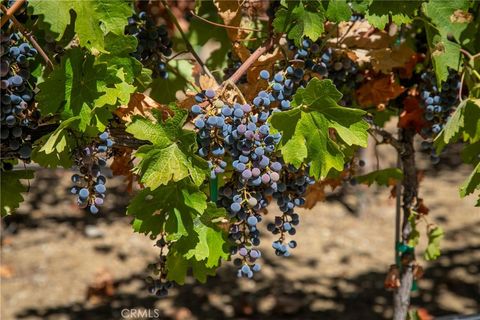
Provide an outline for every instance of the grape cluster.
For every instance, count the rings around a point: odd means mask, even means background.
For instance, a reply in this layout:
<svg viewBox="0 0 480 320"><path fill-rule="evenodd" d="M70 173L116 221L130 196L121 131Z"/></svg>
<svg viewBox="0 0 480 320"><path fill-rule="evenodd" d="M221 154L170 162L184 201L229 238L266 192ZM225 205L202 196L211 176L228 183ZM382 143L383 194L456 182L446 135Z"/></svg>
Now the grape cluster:
<svg viewBox="0 0 480 320"><path fill-rule="evenodd" d="M262 213L268 205L270 197L274 197L284 214L282 224L278 227L292 235L296 232L292 226L298 224L298 215L293 213L293 206L305 203L301 197L307 184L311 181L308 177L308 170L296 170L292 167L285 167L282 159L275 149L281 139L281 134L272 132L268 120L273 113L289 109L293 87L289 87L289 83L282 72L275 74L272 80L268 71L262 70L259 75L261 81L265 82L266 89L259 91L251 103L223 102L213 89L205 90L195 96L196 104L190 108L194 118L193 122L197 130L198 154L207 160L211 169L211 178L215 178L229 168L231 176L228 182L220 188L218 204L226 209L232 221L229 231L229 238L233 244L231 253L238 256L233 260L238 269L238 276L251 278L255 272L260 271L261 267L257 260L261 257L261 252L257 247L260 243L260 234L257 226L262 220ZM282 238L275 242L283 245L285 238L282 231ZM290 242L291 247L296 246L295 242Z"/></svg>
<svg viewBox="0 0 480 320"><path fill-rule="evenodd" d="M160 77L164 79L168 78L167 66L164 58L172 55L172 43L167 30L166 26L156 26L153 20L149 17L145 11L132 15L128 20L128 24L125 29L125 34L131 35L135 36L138 40L137 50L131 55L143 63L143 65L152 70L154 77Z"/></svg>
<svg viewBox="0 0 480 320"><path fill-rule="evenodd" d="M297 246L296 241L292 240L287 243L285 238L286 234L295 236L296 232L295 226L299 225L299 215L294 212L295 207L301 206L305 204L305 199L303 198L308 186L315 182L309 175L309 167L305 166L299 169L289 165L284 167L283 178L278 184L277 191L273 193L273 197L276 201L282 214L281 216L276 216L273 223L267 224L267 229L275 235L280 235L279 239L273 242L272 246L275 250L275 254L279 256L290 256L289 249L293 249Z"/></svg>
<svg viewBox="0 0 480 320"><path fill-rule="evenodd" d="M426 71L421 74L421 82L419 86L421 103L419 104L424 110L424 117L428 124L427 126L421 129L421 134L426 140L422 142L422 149L430 152L431 162L436 164L441 160L433 149L433 145L432 141L438 133L442 130L444 125L448 120L458 102L460 86L460 78L457 72L450 70L447 80L441 83L441 88L437 88L437 83L435 75L432 71Z"/></svg>
<svg viewBox="0 0 480 320"><path fill-rule="evenodd" d="M309 39L303 39L300 49L290 42L289 48L293 53L293 59L285 69L287 78L292 81L295 87L300 86L305 86L312 76L318 76L332 80L336 87L344 93L344 97L340 104L347 105L352 101L353 89L355 89L359 82L363 81L363 75L359 72L358 65L346 55L338 51L328 47L323 49L320 41L314 42Z"/></svg>
<svg viewBox="0 0 480 320"><path fill-rule="evenodd" d="M100 143L94 143L78 151L75 157L76 164L79 168L80 174L74 174L71 179L74 184L71 190L72 194L77 195L77 204L82 208L88 208L92 214L97 214L99 211L98 206L101 206L104 202L106 190L106 177L101 174L101 168L106 166L107 162L106 162L114 142L109 138L109 134L105 131L99 135Z"/></svg>
<svg viewBox="0 0 480 320"><path fill-rule="evenodd" d="M27 160L30 158L32 150L29 133L29 129L35 129L40 118L40 112L34 108L34 88L37 80L30 74L29 66L30 62L34 58L37 53L36 49L22 39L20 34L16 33L7 34L2 31L0 35L0 41L1 45L0 50L1 60L0 64L1 86L1 110L0 114L1 122L1 145L8 150L13 152L22 159Z"/></svg>
<svg viewBox="0 0 480 320"><path fill-rule="evenodd" d="M167 273L166 262L168 250L171 243L167 241L164 234L162 234L159 240L156 241L156 245L160 250L159 259L157 263L149 264L148 270L155 275L159 279L154 279L150 276L146 278L146 280L148 287L148 291L152 294L162 297L167 295L169 289L173 287L173 282L168 280L167 279Z"/></svg>

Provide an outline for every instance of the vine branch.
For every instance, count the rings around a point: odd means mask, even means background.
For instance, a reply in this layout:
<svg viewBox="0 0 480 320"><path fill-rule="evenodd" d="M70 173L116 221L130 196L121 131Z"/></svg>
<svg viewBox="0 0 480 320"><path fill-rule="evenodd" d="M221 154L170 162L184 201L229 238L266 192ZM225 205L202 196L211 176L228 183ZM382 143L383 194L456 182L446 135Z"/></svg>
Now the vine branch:
<svg viewBox="0 0 480 320"><path fill-rule="evenodd" d="M191 53L194 57L197 62L202 68L205 73L206 74L211 78L215 80L214 76L212 74L209 70L208 68L202 60L198 55L189 41L179 23L177 19L171 10L170 6L168 5L167 1L163 0L161 0L161 2L165 8L172 21L180 32L181 36L184 41L187 48Z"/></svg>
<svg viewBox="0 0 480 320"><path fill-rule="evenodd" d="M43 58L49 68L53 69L53 64L49 57L48 56L38 43L32 33L25 28L15 17L16 16L10 15L10 19L14 24L19 31L23 34ZM1 8L1 9L5 14L2 18L7 16L9 10L14 8L16 4L21 3L19 2L24 2L24 0L20 0L15 2L13 6L12 6L8 11L5 6L0 4Z"/></svg>
<svg viewBox="0 0 480 320"><path fill-rule="evenodd" d="M254 29L241 27L231 26L219 23L213 22L195 14L193 10L190 10L190 14L196 18L207 23L215 26L224 28L233 29L244 31L248 31L255 32L263 33L263 31L258 29Z"/></svg>
<svg viewBox="0 0 480 320"><path fill-rule="evenodd" d="M3 27L7 21L11 19L17 11L18 10L23 6L26 1L27 0L18 0L14 2L14 3L7 11L6 7L4 11L4 8L2 4L2 10L4 13L4 14L1 18L0 23L0 27L4 28Z"/></svg>

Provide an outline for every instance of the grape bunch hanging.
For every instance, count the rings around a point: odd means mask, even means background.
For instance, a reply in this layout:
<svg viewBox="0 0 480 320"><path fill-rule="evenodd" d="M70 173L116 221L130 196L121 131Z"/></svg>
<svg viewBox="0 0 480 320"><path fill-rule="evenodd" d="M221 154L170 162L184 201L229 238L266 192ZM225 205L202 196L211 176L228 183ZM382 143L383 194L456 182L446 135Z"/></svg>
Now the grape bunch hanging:
<svg viewBox="0 0 480 320"><path fill-rule="evenodd" d="M82 148L77 151L75 156L76 166L79 168L80 174L74 174L71 179L74 184L70 193L77 195L77 204L82 208L87 208L93 215L99 212L99 206L103 205L106 193L106 177L102 174L101 169L107 165L107 159L110 155L113 142L109 137L109 133L105 131L98 136L100 142L94 142L90 145Z"/></svg>
<svg viewBox="0 0 480 320"><path fill-rule="evenodd" d="M226 209L232 222L229 231L229 238L233 244L231 254L235 256L234 263L238 268L237 276L251 278L255 272L260 271L261 265L258 261L262 254L257 247L260 243L260 234L258 225L263 219L262 214L273 198L282 212L281 216L275 217L275 223L268 225L267 230L280 237L271 244L277 255L290 256L290 250L296 247L296 241L286 239L296 233L295 227L299 222L299 215L294 212L295 207L304 204L303 196L308 185L314 182L309 176L308 165L298 169L284 164L282 157L276 150L282 134L273 132L268 121L273 113L290 109L290 98L293 93L293 87L289 87L290 80L284 76L288 72L279 72L272 77L267 70L262 70L259 75L261 81L265 83L267 89L259 91L251 103L245 101L228 103L212 89L205 90L195 96L196 104L191 107L191 112L196 117L193 121L197 130L199 147L198 154L209 162L212 180L230 169L228 181L219 189L220 197L217 204Z"/></svg>
<svg viewBox="0 0 480 320"><path fill-rule="evenodd" d="M159 77L165 79L169 78L168 77L166 58L172 54L172 42L170 39L166 26L156 26L154 21L149 17L145 11L142 11L137 14L133 14L128 20L128 24L125 28L125 34L132 35L136 37L138 41L137 49L132 55L146 67L152 70L154 77Z"/></svg>
<svg viewBox="0 0 480 320"><path fill-rule="evenodd" d="M34 100L34 91L36 80L30 73L30 64L37 54L36 48L34 48L22 38L21 34L13 32L11 34L3 29L0 35L1 48L0 46L1 60L0 66L1 84L1 138L2 150L13 152L13 155L17 156L24 160L28 160L32 152L31 138L30 134L31 130L36 128L40 117L39 111L35 109Z"/></svg>

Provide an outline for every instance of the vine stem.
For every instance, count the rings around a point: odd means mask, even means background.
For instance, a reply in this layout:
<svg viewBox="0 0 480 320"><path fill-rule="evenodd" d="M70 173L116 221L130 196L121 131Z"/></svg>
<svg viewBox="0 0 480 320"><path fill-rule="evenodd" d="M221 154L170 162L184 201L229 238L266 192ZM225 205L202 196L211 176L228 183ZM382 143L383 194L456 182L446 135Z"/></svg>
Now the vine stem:
<svg viewBox="0 0 480 320"><path fill-rule="evenodd" d="M262 33L263 31L258 29L254 29L241 27L231 26L219 23L213 22L195 14L193 10L190 10L190 14L196 18L200 20L215 26L224 28L233 29L244 31L258 32Z"/></svg>
<svg viewBox="0 0 480 320"><path fill-rule="evenodd" d="M270 37L264 44L255 50L235 72L226 82L230 82L231 83L236 84L246 71L250 68L253 63L257 61L259 57L268 51L278 39L277 37Z"/></svg>
<svg viewBox="0 0 480 320"><path fill-rule="evenodd" d="M11 14L10 19L14 24L19 31L23 34L43 58L49 68L53 69L53 64L49 57L48 56L38 43L32 33L25 28L13 15L12 16ZM4 17L7 16L9 10L7 10L5 6L1 5L1 10L5 13ZM13 6L9 9L13 9L16 4L24 1L20 0L15 2Z"/></svg>
<svg viewBox="0 0 480 320"><path fill-rule="evenodd" d="M407 246L411 231L409 219L413 213L412 208L416 203L418 196L418 184L417 171L415 165L414 137L416 133L414 129L400 129L399 136L399 141L402 146L399 156L404 175L402 183L402 206L403 216L401 230L401 242ZM394 320L406 320L410 303L410 295L413 279L413 267L415 260L414 254L405 252L400 258L400 287L394 291Z"/></svg>
<svg viewBox="0 0 480 320"><path fill-rule="evenodd" d="M161 0L161 2L167 11L172 21L173 22L180 33L182 38L184 41L188 49L194 57L197 62L202 68L203 70L208 76L216 81L214 77L200 57L198 55L189 41L186 36L177 19L171 10L171 9L166 0Z"/></svg>
<svg viewBox="0 0 480 320"><path fill-rule="evenodd" d="M2 11L4 11L4 16L1 17L0 26L1 27L3 27L7 21L11 19L16 12L18 10L23 6L26 1L27 0L18 0L14 2L14 4L7 10L3 10L3 4L2 7Z"/></svg>

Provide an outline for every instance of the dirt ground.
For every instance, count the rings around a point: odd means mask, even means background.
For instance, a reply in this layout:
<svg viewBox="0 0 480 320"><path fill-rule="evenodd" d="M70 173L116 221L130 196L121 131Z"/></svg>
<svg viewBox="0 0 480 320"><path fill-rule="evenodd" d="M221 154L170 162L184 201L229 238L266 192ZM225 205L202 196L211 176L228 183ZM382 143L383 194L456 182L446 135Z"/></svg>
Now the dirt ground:
<svg viewBox="0 0 480 320"><path fill-rule="evenodd" d="M17 214L2 220L1 275L1 319L139 319L338 319L391 319L391 292L384 290L383 283L386 272L393 261L395 200L390 198L388 189L375 187L368 190L362 187L349 187L349 193L341 199L355 208L362 202L361 212L352 213L339 201L333 200L318 204L311 210L300 210L302 220L295 237L299 245L290 258L276 257L270 247L272 237L263 232L263 268L254 281L236 278L234 269L228 261L207 284L199 284L190 279L185 286L173 288L167 298L152 297L146 292L143 281L147 264L155 259L156 251L150 239L131 232L130 219L124 215L128 198L122 178L108 180L109 192L106 205L98 216L87 214L76 207L72 196L68 194L70 172L39 170L27 198ZM468 175L471 169L449 158L434 168L419 154L420 166L427 170L421 185L421 193L430 209L429 219L441 225L446 233L441 257L436 262L425 262L421 256L423 242L416 254L427 272L419 284L419 290L413 293L413 305L424 309L434 316L454 314L472 314L480 312L480 210L474 207L475 198L459 199L457 187ZM106 279L111 275L112 286L106 299L87 298L87 290L100 272ZM131 310L151 310L141 318ZM389 150L381 150L380 159L388 159ZM276 212L272 207L269 216Z"/></svg>

